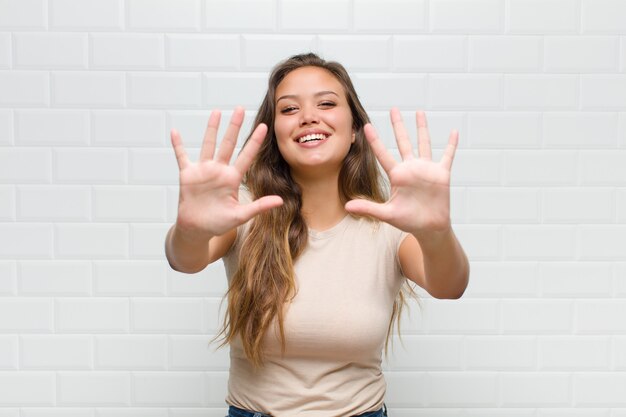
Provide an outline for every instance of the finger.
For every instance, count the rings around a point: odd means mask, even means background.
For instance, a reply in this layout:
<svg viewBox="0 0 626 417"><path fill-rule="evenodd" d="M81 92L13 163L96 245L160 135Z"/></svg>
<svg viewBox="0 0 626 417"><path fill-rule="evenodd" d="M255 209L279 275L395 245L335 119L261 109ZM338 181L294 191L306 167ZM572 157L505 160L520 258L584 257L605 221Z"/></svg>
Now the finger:
<svg viewBox="0 0 626 417"><path fill-rule="evenodd" d="M182 140L179 133L176 129L171 129L171 141L175 154L178 166L180 170L184 169L190 162L186 152L183 145Z"/></svg>
<svg viewBox="0 0 626 417"><path fill-rule="evenodd" d="M388 174L397 164L397 163L391 154L387 150L382 142L379 138L375 128L369 123L364 126L364 132L367 139L369 143L371 148L382 167Z"/></svg>
<svg viewBox="0 0 626 417"><path fill-rule="evenodd" d="M221 117L221 112L217 110L212 111L208 121L207 127L204 135L203 142L200 154L200 160L210 160L213 158L216 145L216 139Z"/></svg>
<svg viewBox="0 0 626 417"><path fill-rule="evenodd" d="M431 141L427 125L426 117L424 111L417 111L416 114L416 119L418 131L418 153L419 157L424 159L431 160L432 158Z"/></svg>
<svg viewBox="0 0 626 417"><path fill-rule="evenodd" d="M448 144L441 159L441 163L447 170L451 170L452 165L459 140L459 132L455 129L450 133Z"/></svg>
<svg viewBox="0 0 626 417"><path fill-rule="evenodd" d="M244 111L242 107L236 107L232 115L230 122L226 132L220 144L216 160L225 164L229 164L234 148L236 147L238 135L244 118Z"/></svg>
<svg viewBox="0 0 626 417"><path fill-rule="evenodd" d="M413 151L409 136L404 124L402 118L400 111L396 108L392 108L390 114L392 124L399 152L403 160L408 160L413 158Z"/></svg>
<svg viewBox="0 0 626 417"><path fill-rule="evenodd" d="M359 215L364 215L373 217L378 219L382 221L387 221L390 217L389 209L387 205L381 203L377 203L362 199L349 200L345 205L345 208L348 212Z"/></svg>
<svg viewBox="0 0 626 417"><path fill-rule="evenodd" d="M234 166L242 175L248 170L257 154L260 147L267 134L268 126L261 122L255 129L236 159Z"/></svg>
<svg viewBox="0 0 626 417"><path fill-rule="evenodd" d="M255 216L261 213L282 205L283 201L281 197L274 195L262 197L248 204L243 205L239 206L238 211L239 218L244 221L241 223L244 223L251 219Z"/></svg>

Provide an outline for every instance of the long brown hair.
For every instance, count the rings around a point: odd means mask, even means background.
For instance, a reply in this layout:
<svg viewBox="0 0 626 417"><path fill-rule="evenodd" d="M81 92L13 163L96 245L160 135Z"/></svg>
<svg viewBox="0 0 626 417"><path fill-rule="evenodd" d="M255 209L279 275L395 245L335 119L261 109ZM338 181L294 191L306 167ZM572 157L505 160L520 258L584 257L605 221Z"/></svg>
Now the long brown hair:
<svg viewBox="0 0 626 417"><path fill-rule="evenodd" d="M296 293L293 264L305 249L308 239L308 228L301 213L302 201L301 190L290 174L290 168L279 151L274 131L275 106L275 92L281 81L293 70L308 66L318 67L329 71L343 86L352 115L355 138L343 163L339 176L339 188L340 198L343 203L355 198L365 198L379 203L386 200L386 188L374 155L366 140L363 127L370 120L361 103L345 68L337 62L326 61L311 52L294 56L276 65L269 78L267 92L257 113L252 129L264 122L268 127L268 133L253 163L242 181L254 199L267 195L280 195L285 203L255 217L241 245L238 268L230 281L228 293L228 308L222 332L225 344L231 342L239 334L247 358L257 367L263 364L262 345L264 336L276 319L282 348L285 349L284 306ZM404 301L402 291L394 304L393 312L388 331L388 342L395 318L399 315Z"/></svg>

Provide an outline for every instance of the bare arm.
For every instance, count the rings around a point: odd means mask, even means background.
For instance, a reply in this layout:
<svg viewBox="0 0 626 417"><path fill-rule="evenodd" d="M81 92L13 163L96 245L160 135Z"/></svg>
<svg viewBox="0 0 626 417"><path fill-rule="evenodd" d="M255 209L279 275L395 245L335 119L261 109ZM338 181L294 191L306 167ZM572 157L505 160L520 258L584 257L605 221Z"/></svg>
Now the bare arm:
<svg viewBox="0 0 626 417"><path fill-rule="evenodd" d="M468 286L469 266L465 254L451 228L450 213L450 175L452 163L458 142L458 132L453 130L450 135L448 145L441 160L437 162L432 161L431 145L424 112L416 112L416 120L418 131L418 158L413 153L413 149L399 111L392 108L391 119L399 151L403 161L397 162L385 148L371 125L365 125L365 133L371 147L381 165L389 177L391 186L391 195L389 200L383 204L362 200L352 200L346 204L346 209L354 213L370 215L388 223L410 234L401 244L398 253L401 266L405 275L428 291L432 295L439 298L459 298Z"/></svg>
<svg viewBox="0 0 626 417"><path fill-rule="evenodd" d="M467 287L469 278L469 264L467 258L452 229L448 230L432 236L423 236L420 241L413 235L407 236L400 246L398 254L400 263L405 276L422 287L434 297L438 298L455 299L461 297Z"/></svg>

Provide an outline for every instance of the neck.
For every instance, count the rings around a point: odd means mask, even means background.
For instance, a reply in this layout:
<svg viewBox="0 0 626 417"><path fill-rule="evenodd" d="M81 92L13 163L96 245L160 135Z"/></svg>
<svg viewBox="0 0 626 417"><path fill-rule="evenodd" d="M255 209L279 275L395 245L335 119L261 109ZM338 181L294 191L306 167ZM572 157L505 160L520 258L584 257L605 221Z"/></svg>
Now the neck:
<svg viewBox="0 0 626 417"><path fill-rule="evenodd" d="M319 178L294 178L300 187L302 192L302 214L309 228L320 231L328 229L338 223L347 213L339 196L338 177L338 172L329 177Z"/></svg>

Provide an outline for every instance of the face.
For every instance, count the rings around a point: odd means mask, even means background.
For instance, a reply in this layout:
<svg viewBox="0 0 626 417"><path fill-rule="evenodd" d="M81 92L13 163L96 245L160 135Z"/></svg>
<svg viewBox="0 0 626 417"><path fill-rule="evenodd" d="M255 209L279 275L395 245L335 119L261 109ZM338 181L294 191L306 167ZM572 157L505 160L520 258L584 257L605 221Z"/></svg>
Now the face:
<svg viewBox="0 0 626 417"><path fill-rule="evenodd" d="M293 175L324 175L330 173L338 173L355 137L352 126L353 122L351 112L343 86L332 73L322 68L309 66L296 69L288 74L277 87L275 95L276 112L274 127L279 149L283 157L289 165Z"/></svg>

